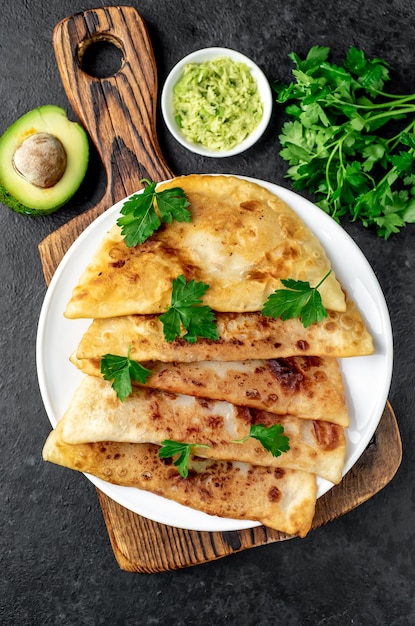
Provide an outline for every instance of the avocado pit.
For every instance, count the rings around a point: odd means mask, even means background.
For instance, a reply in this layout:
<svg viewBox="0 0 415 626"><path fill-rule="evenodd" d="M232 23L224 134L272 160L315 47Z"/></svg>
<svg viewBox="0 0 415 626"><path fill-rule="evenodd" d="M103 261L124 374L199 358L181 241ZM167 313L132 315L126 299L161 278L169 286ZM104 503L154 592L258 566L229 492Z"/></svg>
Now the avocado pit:
<svg viewBox="0 0 415 626"><path fill-rule="evenodd" d="M15 151L13 158L13 165L16 171L34 186L42 188L50 188L57 184L65 172L67 163L67 156L64 147L58 138L48 133L43 132L33 134L26 138Z"/></svg>

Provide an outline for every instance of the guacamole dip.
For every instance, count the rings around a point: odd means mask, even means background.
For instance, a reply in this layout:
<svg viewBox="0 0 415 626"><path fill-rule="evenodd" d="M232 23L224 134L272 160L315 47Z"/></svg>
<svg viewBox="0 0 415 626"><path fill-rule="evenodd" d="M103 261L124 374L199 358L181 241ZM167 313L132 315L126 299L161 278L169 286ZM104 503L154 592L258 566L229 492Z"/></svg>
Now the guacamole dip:
<svg viewBox="0 0 415 626"><path fill-rule="evenodd" d="M174 87L173 98L174 115L177 123L185 137L193 143L200 144L206 148L215 151L227 151L241 143L258 125L263 115L263 105L256 81L247 65L241 62L234 61L226 56L202 63L190 63L185 66L183 75Z"/></svg>

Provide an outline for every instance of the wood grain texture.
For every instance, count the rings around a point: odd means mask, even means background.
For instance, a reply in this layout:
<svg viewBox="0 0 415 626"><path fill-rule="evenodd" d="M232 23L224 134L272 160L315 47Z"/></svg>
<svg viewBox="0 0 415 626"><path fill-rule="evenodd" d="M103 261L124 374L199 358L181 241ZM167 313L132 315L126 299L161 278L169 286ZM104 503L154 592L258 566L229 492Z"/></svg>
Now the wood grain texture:
<svg viewBox="0 0 415 626"><path fill-rule="evenodd" d="M99 215L118 201L142 187L140 180L146 178L156 181L169 179L174 175L165 162L158 143L156 131L157 71L150 39L144 21L133 7L109 7L86 11L63 20L54 28L53 43L57 62L63 85L73 110L87 131L101 159L107 178L106 190L99 203L88 211L59 228L59 237L48 237L39 244L42 259L49 258L43 268L46 278L50 282L49 266L59 262L62 256L85 227ZM82 59L88 47L102 40L108 41L121 48L123 59L121 68L112 76L105 78L95 78L82 70Z"/></svg>
<svg viewBox="0 0 415 626"><path fill-rule="evenodd" d="M75 112L86 128L101 157L108 179L107 189L102 199L95 207L71 220L40 243L39 248L45 279L48 284L66 251L83 230L99 215L116 202L139 188L141 178L160 180L171 178L173 174L165 163L157 142L155 122L157 90L156 66L147 30L137 11L131 7L112 7L91 10L63 20L54 30L54 48L65 91ZM218 533L189 531L160 524L144 518L122 507L97 489L112 548L120 568L132 572L151 573L177 569L210 561L250 548L284 540L291 537L261 526L241 531ZM391 407L387 404L381 421L372 442L342 482L318 500L313 530L353 509L382 489L393 477L401 461L401 443L396 420ZM88 46L100 39L110 40L123 50L123 66L114 76L103 79L93 78L82 71L82 55Z"/></svg>

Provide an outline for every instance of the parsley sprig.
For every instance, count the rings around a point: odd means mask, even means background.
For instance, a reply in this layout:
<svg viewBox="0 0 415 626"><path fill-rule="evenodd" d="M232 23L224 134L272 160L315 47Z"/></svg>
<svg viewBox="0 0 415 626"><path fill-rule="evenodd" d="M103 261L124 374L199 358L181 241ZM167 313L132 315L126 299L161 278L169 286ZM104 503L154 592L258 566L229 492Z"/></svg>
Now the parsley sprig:
<svg viewBox="0 0 415 626"><path fill-rule="evenodd" d="M185 276L181 275L172 281L172 289L171 304L168 310L158 317L163 325L163 330L166 341L170 342L175 340L177 337L181 337L190 343L195 343L198 337L214 340L218 340L218 332L214 313L210 307L202 304L202 299L204 295L209 287L207 284L193 280L186 282ZM183 336L183 328L186 332Z"/></svg>
<svg viewBox="0 0 415 626"><path fill-rule="evenodd" d="M275 424L268 428L260 424L250 426L250 433L242 439L231 442L243 444L251 437L257 439L263 446L268 451L275 457L279 456L290 449L289 442L289 438L283 434L284 430L283 426L279 424ZM187 478L188 474L188 467L192 451L197 447L209 448L209 445L196 443L192 444L170 440L163 440L159 449L159 457L163 459L171 458L178 455L174 463L182 477Z"/></svg>
<svg viewBox="0 0 415 626"><path fill-rule="evenodd" d="M130 359L130 355L131 347L129 347L127 357L110 354L106 354L101 357L100 364L100 370L105 380L112 381L112 387L116 393L117 397L123 402L132 393L132 385L131 381L134 380L142 384L144 384L152 371L144 367L139 363Z"/></svg>
<svg viewBox="0 0 415 626"><path fill-rule="evenodd" d="M233 441L233 443L245 443L249 438L253 438L259 441L266 450L270 452L275 457L279 457L283 452L287 452L290 448L289 439L284 433L284 427L280 424L275 424L269 427L267 427L261 424L257 424L250 427L250 433L242 439Z"/></svg>
<svg viewBox="0 0 415 626"><path fill-rule="evenodd" d="M289 55L295 66L292 72L295 80L287 85L275 80L273 86L279 104L285 105L285 111L291 119L284 124L279 139L282 146L280 155L289 165L286 177L291 179L296 190L306 190L315 195L318 206L339 222L344 214L368 227L373 227L379 236L386 239L408 223L415 223L415 94L407 95L388 94L384 90L384 83L389 80L390 65L379 58L367 59L363 51L351 46L341 66L328 62L330 48L314 45L303 60L294 52Z"/></svg>
<svg viewBox="0 0 415 626"><path fill-rule="evenodd" d="M192 444L170 440L162 440L159 452L159 458L166 459L178 455L178 457L174 462L174 464L178 469L179 474L184 478L188 478L188 468L191 452L196 447L209 447L208 445L200 444Z"/></svg>
<svg viewBox="0 0 415 626"><path fill-rule="evenodd" d="M191 213L187 208L190 204L183 190L179 187L156 191L157 183L142 178L141 183L146 183L143 192L132 196L123 204L117 223L121 228L121 233L124 238L127 247L133 247L144 242L160 227L162 222L171 223L173 219L182 222L191 222Z"/></svg>
<svg viewBox="0 0 415 626"><path fill-rule="evenodd" d="M327 312L322 303L321 296L318 289L331 273L331 269L315 287L311 287L309 282L305 281L299 281L292 279L281 279L282 284L288 289L279 289L270 294L261 311L264 316L279 317L283 320L294 318L299 318L305 328L317 322L323 321L327 316Z"/></svg>

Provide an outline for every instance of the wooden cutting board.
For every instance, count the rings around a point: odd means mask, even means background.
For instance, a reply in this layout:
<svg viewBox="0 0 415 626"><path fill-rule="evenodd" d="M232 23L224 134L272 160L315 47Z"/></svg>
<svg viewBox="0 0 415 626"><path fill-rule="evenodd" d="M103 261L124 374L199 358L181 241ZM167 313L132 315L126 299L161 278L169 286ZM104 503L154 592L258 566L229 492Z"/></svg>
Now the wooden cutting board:
<svg viewBox="0 0 415 626"><path fill-rule="evenodd" d="M173 176L160 151L156 133L157 73L151 44L145 24L133 7L110 7L90 10L65 19L55 27L53 39L55 53L64 88L74 111L87 130L100 155L107 177L107 186L103 197L96 206L68 222L41 242L39 248L45 279L48 285L65 252L82 231L99 215L119 200L140 189L140 179L165 180ZM261 526L241 531L223 532L196 532L163 525L144 518L124 508L96 489L114 553L120 567L126 571L148 573L172 570L213 560L250 548L293 538ZM393 477L401 462L401 442L396 419L388 402L377 430L367 449L342 482L318 500L313 529L339 517L368 499L384 487ZM82 70L82 59L87 47L101 41L108 41L122 50L123 66L113 76L106 78L92 77Z"/></svg>

